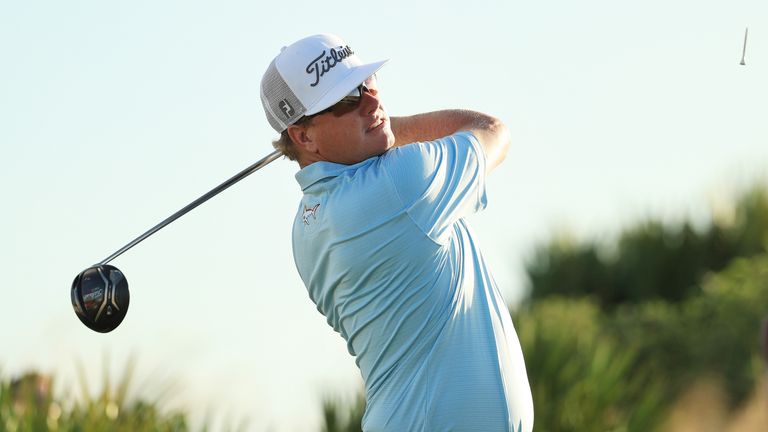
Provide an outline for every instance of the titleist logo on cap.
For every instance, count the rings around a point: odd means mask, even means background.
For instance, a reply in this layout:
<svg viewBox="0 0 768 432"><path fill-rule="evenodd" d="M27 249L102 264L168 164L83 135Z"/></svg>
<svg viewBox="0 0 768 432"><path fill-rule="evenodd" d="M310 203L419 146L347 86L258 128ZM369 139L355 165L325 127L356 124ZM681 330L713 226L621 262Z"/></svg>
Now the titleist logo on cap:
<svg viewBox="0 0 768 432"><path fill-rule="evenodd" d="M335 48L331 48L329 55L325 50L306 67L307 74L314 74L316 80L309 85L314 88L326 72L330 71L335 66L346 58L354 54L354 52L348 45Z"/></svg>

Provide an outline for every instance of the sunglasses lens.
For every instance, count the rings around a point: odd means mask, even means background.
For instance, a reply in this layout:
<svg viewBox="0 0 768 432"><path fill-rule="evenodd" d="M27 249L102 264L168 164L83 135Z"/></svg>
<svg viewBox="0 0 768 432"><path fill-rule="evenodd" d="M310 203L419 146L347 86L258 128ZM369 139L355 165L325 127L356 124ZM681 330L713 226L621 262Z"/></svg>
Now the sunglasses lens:
<svg viewBox="0 0 768 432"><path fill-rule="evenodd" d="M358 96L347 96L339 102L332 107L332 111L334 115L338 116L342 116L355 110L358 106L361 98Z"/></svg>
<svg viewBox="0 0 768 432"><path fill-rule="evenodd" d="M313 115L320 115L331 111L335 116L339 117L354 111L358 107L364 92L368 91L369 87L375 89L377 83L375 74L365 80L361 85L353 89L344 97L334 105Z"/></svg>
<svg viewBox="0 0 768 432"><path fill-rule="evenodd" d="M359 86L352 89L343 99L342 97L342 101L349 98L359 98L360 96L360 88Z"/></svg>

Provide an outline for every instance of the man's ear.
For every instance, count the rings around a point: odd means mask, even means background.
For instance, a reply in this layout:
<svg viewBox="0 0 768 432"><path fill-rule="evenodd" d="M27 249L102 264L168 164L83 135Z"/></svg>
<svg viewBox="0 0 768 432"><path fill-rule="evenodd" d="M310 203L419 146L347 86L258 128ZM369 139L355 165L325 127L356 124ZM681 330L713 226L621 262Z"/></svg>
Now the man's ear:
<svg viewBox="0 0 768 432"><path fill-rule="evenodd" d="M289 125L287 131L290 137L294 144L306 152L315 153L317 152L317 148L315 143L310 135L306 126L302 125Z"/></svg>

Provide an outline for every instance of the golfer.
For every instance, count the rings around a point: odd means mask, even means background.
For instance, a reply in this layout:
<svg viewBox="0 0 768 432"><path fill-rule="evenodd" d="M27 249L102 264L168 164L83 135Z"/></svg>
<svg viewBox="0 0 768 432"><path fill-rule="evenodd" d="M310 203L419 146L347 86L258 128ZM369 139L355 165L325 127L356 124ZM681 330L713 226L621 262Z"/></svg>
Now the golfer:
<svg viewBox="0 0 768 432"><path fill-rule="evenodd" d="M362 63L355 49L336 36L325 34L306 37L282 49L268 67L261 82L261 97L268 121L281 136L273 145L301 167L295 177L303 193L292 231L294 261L310 297L331 327L343 337L364 378L367 406L362 425L364 431L532 431L533 421L532 399L520 345L506 306L465 217L486 207L485 176L503 161L511 140L507 128L496 118L467 110L448 110L402 117L390 117L383 105L375 75L385 62Z"/></svg>

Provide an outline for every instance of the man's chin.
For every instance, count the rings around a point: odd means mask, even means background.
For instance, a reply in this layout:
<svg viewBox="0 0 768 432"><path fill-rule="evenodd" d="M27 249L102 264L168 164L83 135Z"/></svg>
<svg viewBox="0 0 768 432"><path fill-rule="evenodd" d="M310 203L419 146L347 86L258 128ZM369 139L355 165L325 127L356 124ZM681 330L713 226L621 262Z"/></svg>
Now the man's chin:
<svg viewBox="0 0 768 432"><path fill-rule="evenodd" d="M388 150L394 147L395 141L395 137L391 129L389 124L387 124L385 130L384 128L383 132L386 137L386 150Z"/></svg>

